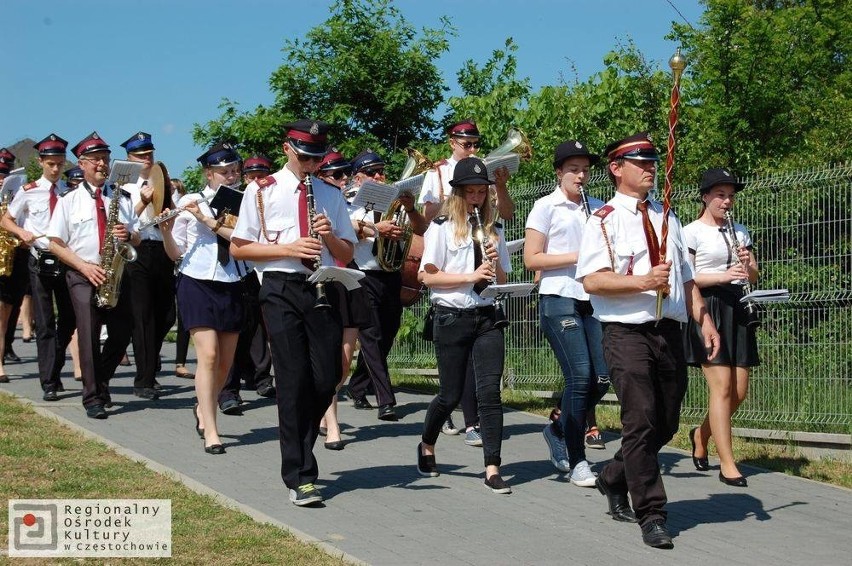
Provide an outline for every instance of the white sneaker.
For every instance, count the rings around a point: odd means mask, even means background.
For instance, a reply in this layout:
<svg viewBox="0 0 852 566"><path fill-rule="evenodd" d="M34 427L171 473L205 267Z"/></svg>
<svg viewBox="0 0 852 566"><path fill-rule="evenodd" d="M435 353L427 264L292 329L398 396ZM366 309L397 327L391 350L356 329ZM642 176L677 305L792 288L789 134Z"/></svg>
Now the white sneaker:
<svg viewBox="0 0 852 566"><path fill-rule="evenodd" d="M571 472L570 477L570 481L574 484L581 487L594 487L597 475L591 470L587 461L583 460L578 463Z"/></svg>
<svg viewBox="0 0 852 566"><path fill-rule="evenodd" d="M550 454L550 461L558 471L565 473L570 472L570 465L568 460L567 449L563 438L558 438L553 431L549 423L542 432L548 445Z"/></svg>

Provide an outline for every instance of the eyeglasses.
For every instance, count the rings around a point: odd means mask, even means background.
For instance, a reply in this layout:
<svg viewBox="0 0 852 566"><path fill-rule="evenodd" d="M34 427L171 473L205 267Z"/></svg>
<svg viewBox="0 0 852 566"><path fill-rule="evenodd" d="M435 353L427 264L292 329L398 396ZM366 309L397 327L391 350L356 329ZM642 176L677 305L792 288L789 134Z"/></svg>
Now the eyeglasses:
<svg viewBox="0 0 852 566"><path fill-rule="evenodd" d="M79 160L82 161L96 162L104 163L108 163L110 158L109 156L103 156L101 157L80 157Z"/></svg>
<svg viewBox="0 0 852 566"><path fill-rule="evenodd" d="M373 169L366 169L360 172L370 177L375 177L379 175L380 175L384 176L385 172L385 168L377 168Z"/></svg>
<svg viewBox="0 0 852 566"><path fill-rule="evenodd" d="M476 149L480 148L481 144L481 142L477 141L463 142L456 140L455 140L458 145L464 149L476 148Z"/></svg>
<svg viewBox="0 0 852 566"><path fill-rule="evenodd" d="M323 157L324 156L316 156L308 155L297 153L297 157L300 162L315 161L321 161Z"/></svg>

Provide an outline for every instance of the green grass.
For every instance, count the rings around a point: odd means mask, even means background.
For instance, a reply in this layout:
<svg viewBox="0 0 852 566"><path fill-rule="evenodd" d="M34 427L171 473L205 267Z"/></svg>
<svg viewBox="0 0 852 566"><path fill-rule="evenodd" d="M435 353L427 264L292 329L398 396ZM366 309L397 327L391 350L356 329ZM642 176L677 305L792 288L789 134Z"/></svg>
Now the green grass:
<svg viewBox="0 0 852 566"><path fill-rule="evenodd" d="M211 497L197 494L173 479L153 472L144 465L119 455L102 444L88 439L48 418L41 416L6 394L0 394L0 479L6 507L9 499L30 498L133 498L170 499L172 503L172 558L155 560L164 564L203 564L230 565L257 564L328 565L345 563L315 546L304 543L278 527L258 523L245 514L222 506ZM51 564L104 563L93 559L68 559L16 559L15 564ZM8 515L4 511L0 516L0 532L8 532ZM120 559L121 563L149 563L155 559Z"/></svg>

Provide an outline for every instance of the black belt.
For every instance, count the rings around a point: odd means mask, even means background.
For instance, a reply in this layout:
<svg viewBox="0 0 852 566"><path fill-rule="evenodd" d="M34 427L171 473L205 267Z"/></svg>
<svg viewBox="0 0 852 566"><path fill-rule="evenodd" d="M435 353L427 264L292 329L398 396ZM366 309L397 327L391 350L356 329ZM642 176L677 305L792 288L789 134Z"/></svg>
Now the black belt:
<svg viewBox="0 0 852 566"><path fill-rule="evenodd" d="M604 322L601 324L605 327L610 325L622 327L626 329L644 331L657 329L658 330L666 330L679 329L682 323L676 320L668 318L664 318L658 321L656 320L636 324L616 322Z"/></svg>
<svg viewBox="0 0 852 566"><path fill-rule="evenodd" d="M150 239L144 239L140 241L140 246L149 246L164 245L164 242L162 240Z"/></svg>
<svg viewBox="0 0 852 566"><path fill-rule="evenodd" d="M435 305L436 312L453 313L462 316L487 315L493 314L495 309L493 305L482 306L478 307L464 308L449 307L442 305Z"/></svg>
<svg viewBox="0 0 852 566"><path fill-rule="evenodd" d="M268 271L263 273L262 277L265 278L275 279L287 281L292 281L306 283L309 275L302 273L296 273L277 271Z"/></svg>

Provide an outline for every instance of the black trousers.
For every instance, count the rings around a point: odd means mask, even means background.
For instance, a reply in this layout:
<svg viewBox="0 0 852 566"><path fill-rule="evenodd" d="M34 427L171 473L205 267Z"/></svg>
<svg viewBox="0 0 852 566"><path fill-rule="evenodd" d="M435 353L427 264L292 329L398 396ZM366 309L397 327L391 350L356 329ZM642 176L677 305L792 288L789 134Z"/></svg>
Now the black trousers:
<svg viewBox="0 0 852 566"><path fill-rule="evenodd" d="M427 409L422 437L424 443L432 445L436 443L443 423L460 401L469 370L473 373L479 405L484 462L485 466L501 464L501 451L503 428L503 416L500 388L504 366L505 348L503 331L495 327L495 311L493 307L482 307L462 310L436 306L434 321L434 342L439 374L439 392Z"/></svg>
<svg viewBox="0 0 852 566"><path fill-rule="evenodd" d="M387 362L387 358L401 324L402 307L400 298L401 276L400 272L389 272L369 270L361 281L370 302L371 324L367 327L359 330L360 351L355 370L350 379L348 388L351 395L357 398L363 398L369 386L372 382L378 405L395 405L396 401L391 384Z"/></svg>
<svg viewBox="0 0 852 566"><path fill-rule="evenodd" d="M137 248L137 260L126 265L124 277L129 278L133 319L132 337L136 375L134 381L134 388L149 388L153 387L159 363L159 354L165 337L176 320L174 263L166 254L163 243L155 240L143 240Z"/></svg>
<svg viewBox="0 0 852 566"><path fill-rule="evenodd" d="M245 325L239 336L233 363L226 382L218 397L219 404L229 399L238 399L241 386L241 379L245 379L247 387L254 388L264 385L271 384L272 377L270 373L272 365L272 359L268 344L268 337L262 318L262 314L259 301L260 284L256 272L252 271L242 279L244 304L245 308Z"/></svg>
<svg viewBox="0 0 852 566"><path fill-rule="evenodd" d="M275 272L266 272L263 277L259 298L269 337L276 382L280 443L282 459L281 475L286 487L294 489L303 484L315 482L318 476L318 467L313 452L321 418L331 403L340 375L342 360L342 324L338 314L329 309L314 309L316 295L314 285L306 283L304 275Z"/></svg>
<svg viewBox="0 0 852 566"><path fill-rule="evenodd" d="M123 279L118 303L114 309L103 309L96 306L93 301L95 288L80 272L68 269L66 279L76 320L78 335L78 343L83 385L83 407L102 405L110 400L108 385L129 344L132 325L132 312L127 281ZM101 349L100 332L103 324L107 324L108 338Z"/></svg>
<svg viewBox="0 0 852 566"><path fill-rule="evenodd" d="M73 334L76 322L64 271L55 276L37 274L38 259L31 255L29 259L29 274L31 286L32 308L36 323L36 343L38 355L39 376L43 390L55 389L61 385L60 374L65 361L65 352Z"/></svg>
<svg viewBox="0 0 852 566"><path fill-rule="evenodd" d="M684 359L682 330L679 322L664 318L659 324L649 323L634 325L615 323L604 323L603 343L605 360L610 370L611 380L621 405L622 437L621 447L600 474L604 482L615 489L629 491L635 513L641 526L657 519L666 519L665 505L667 498L659 468L658 454L661 448L672 439L678 428L681 405L687 386L687 367Z"/></svg>

